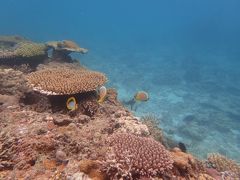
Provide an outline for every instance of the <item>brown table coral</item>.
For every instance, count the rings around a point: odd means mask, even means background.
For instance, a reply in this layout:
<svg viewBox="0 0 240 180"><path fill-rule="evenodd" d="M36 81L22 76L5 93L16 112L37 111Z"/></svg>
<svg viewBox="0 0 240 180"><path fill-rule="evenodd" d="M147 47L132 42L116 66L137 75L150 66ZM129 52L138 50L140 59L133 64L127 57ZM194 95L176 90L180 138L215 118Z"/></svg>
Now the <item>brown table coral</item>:
<svg viewBox="0 0 240 180"><path fill-rule="evenodd" d="M27 76L27 79L29 84L33 89L34 90L39 92L43 94L52 95L65 95L74 94L92 91L96 90L97 87L103 85L107 80L107 79L104 74L95 71L85 70L79 69L81 70L76 70L65 68L61 68L63 69L57 68L59 69L52 69L42 70L31 73Z"/></svg>
<svg viewBox="0 0 240 180"><path fill-rule="evenodd" d="M52 59L54 60L61 61L71 62L72 60L72 58L68 55L73 52L84 54L88 52L88 50L84 48L82 48L74 42L69 40L64 40L62 41L51 41L46 43L47 46L51 49L53 49L52 55Z"/></svg>

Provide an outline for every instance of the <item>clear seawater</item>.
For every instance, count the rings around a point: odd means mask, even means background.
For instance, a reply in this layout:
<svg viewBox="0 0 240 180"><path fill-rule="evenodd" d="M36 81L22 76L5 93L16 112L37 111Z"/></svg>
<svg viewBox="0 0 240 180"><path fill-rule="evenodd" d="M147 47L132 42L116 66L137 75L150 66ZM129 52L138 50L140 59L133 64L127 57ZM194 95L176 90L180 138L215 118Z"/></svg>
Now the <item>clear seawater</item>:
<svg viewBox="0 0 240 180"><path fill-rule="evenodd" d="M134 112L138 117L147 114L154 114L159 117L160 123L166 134L177 141L184 142L189 150L198 156L204 158L210 152L218 152L236 160L240 161L240 31L240 0L203 0L199 1L187 0L123 0L119 1L109 0L98 1L94 0L70 0L66 1L60 0L0 0L0 35L21 35L38 42L67 39L76 41L81 46L89 49L89 53L85 55L74 55L82 64L99 71L106 73L109 78L108 87L115 87L118 91L120 101L130 100L137 91L144 90L150 94L150 101L138 104Z"/></svg>

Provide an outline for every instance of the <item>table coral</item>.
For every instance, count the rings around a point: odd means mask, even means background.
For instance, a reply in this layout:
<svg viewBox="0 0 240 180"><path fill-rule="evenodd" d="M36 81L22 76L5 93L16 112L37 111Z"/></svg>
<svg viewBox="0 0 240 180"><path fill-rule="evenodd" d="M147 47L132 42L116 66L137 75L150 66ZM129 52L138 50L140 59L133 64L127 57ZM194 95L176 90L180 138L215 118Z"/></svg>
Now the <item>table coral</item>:
<svg viewBox="0 0 240 180"><path fill-rule="evenodd" d="M52 95L63 95L74 94L92 91L95 91L97 87L103 85L107 80L107 79L104 74L95 71L85 70L80 69L80 70L71 69L65 68L59 68L55 69L52 69L42 70L31 73L27 76L28 83L33 89L34 90L39 92L43 94Z"/></svg>

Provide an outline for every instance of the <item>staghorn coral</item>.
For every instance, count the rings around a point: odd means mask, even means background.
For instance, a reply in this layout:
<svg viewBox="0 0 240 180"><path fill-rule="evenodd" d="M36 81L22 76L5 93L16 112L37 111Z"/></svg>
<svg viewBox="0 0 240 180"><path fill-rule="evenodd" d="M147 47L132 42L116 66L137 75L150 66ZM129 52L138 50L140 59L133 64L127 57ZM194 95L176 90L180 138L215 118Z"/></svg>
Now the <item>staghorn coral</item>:
<svg viewBox="0 0 240 180"><path fill-rule="evenodd" d="M212 167L219 171L219 172L223 172L228 171L234 173L237 178L240 178L240 165L236 163L236 162L220 154L216 153L212 153L208 155L208 159L207 163Z"/></svg>
<svg viewBox="0 0 240 180"><path fill-rule="evenodd" d="M39 92L43 94L52 95L64 95L81 93L86 92L93 91L99 86L103 85L107 80L107 79L103 73L87 70L77 70L65 68L58 68L56 69L52 69L42 70L31 73L27 76L28 83L33 89L34 90Z"/></svg>
<svg viewBox="0 0 240 180"><path fill-rule="evenodd" d="M123 133L115 134L109 139L109 146L110 144L109 153L105 156L107 156L105 164L105 171L111 176L118 178L120 177L134 179L141 177L153 177L165 173L173 167L173 161L171 156L167 150L165 149L163 145L156 141L150 138L140 137L131 134Z"/></svg>

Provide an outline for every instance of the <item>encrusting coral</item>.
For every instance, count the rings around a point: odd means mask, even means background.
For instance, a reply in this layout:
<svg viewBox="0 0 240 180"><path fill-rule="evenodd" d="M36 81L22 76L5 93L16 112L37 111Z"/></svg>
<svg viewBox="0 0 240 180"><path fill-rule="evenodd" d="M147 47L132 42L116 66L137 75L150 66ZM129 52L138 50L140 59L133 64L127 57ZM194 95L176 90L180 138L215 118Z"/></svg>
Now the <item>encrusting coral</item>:
<svg viewBox="0 0 240 180"><path fill-rule="evenodd" d="M118 133L109 138L110 148L105 162L106 168L106 172L111 175L120 178L120 177L131 178L135 179L141 177L155 177L160 174L163 174L173 168L173 161L171 156L164 146L158 142L150 138L143 137L139 137L128 133Z"/></svg>
<svg viewBox="0 0 240 180"><path fill-rule="evenodd" d="M28 83L33 89L34 90L39 92L43 94L52 95L65 95L74 94L92 91L95 91L97 87L103 85L107 80L107 79L104 74L103 74L99 72L87 70L76 70L65 68L59 69L61 68L56 68L58 69L52 69L42 70L31 73L27 76Z"/></svg>

